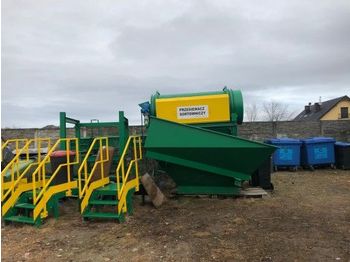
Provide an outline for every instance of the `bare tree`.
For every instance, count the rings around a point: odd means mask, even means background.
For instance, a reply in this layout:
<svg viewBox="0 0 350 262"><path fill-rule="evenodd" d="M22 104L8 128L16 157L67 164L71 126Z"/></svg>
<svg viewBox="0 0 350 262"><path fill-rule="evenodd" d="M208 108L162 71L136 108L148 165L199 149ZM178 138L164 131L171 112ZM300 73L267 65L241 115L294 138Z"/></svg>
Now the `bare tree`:
<svg viewBox="0 0 350 262"><path fill-rule="evenodd" d="M258 113L259 111L258 107L255 103L253 104L249 104L246 108L245 113L246 111L246 118L248 122L252 122L256 121L258 117Z"/></svg>
<svg viewBox="0 0 350 262"><path fill-rule="evenodd" d="M283 104L273 101L271 101L271 102L263 104L263 111L265 114L265 116L266 120L271 121L275 121L289 120L293 117L294 113L289 111L288 106L287 104Z"/></svg>

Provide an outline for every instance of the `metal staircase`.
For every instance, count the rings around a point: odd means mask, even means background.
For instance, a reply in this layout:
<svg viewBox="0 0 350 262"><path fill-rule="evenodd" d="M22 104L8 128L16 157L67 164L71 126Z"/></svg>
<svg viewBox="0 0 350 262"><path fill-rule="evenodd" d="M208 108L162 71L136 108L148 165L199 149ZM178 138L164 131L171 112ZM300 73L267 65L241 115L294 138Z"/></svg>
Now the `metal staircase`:
<svg viewBox="0 0 350 262"><path fill-rule="evenodd" d="M2 152L7 146L14 145L15 154L11 161L1 170L1 200L5 199L8 194L9 189L16 183L15 187L20 184L26 184L29 171L33 170L40 162L42 157L42 151L43 145L46 145L46 148L49 149L51 145L51 138L37 138L35 139L15 139L7 140L2 146ZM34 153L35 157L29 156Z"/></svg>
<svg viewBox="0 0 350 262"><path fill-rule="evenodd" d="M77 181L72 179L71 167L79 164L78 138L65 138L59 140L51 147L43 158L38 154L37 160L29 165L21 172L14 175L13 171L11 177L10 184L7 189L2 195L2 215L4 220L7 221L26 223L40 225L43 219L51 213L56 217L58 216L58 200L63 197L72 195L72 189L77 188ZM60 164L54 172L50 172L49 167L51 160L50 155L62 145L64 145L66 153L67 159L66 163ZM67 181L59 183L55 182L55 178L59 175L64 167L67 171ZM75 154L74 161L70 161L70 147L72 143L75 144ZM27 149L34 140L30 140L21 151L22 152ZM18 162L19 155L14 158L10 164L14 165Z"/></svg>
<svg viewBox="0 0 350 262"><path fill-rule="evenodd" d="M139 162L142 158L141 141L141 136L129 136L122 149L117 168L112 170L113 155L115 148L109 147L109 137L94 138L80 165L79 138L60 138L52 147L50 139L34 139L26 141L24 146L17 149L18 153L2 171L2 193L1 197L2 215L5 222L14 222L40 225L45 218L51 215L57 218L59 214L58 202L61 198L73 196L73 191L78 192L81 213L84 219L109 218L123 221L126 213L132 214L132 196L134 192L139 190ZM51 170L52 153L60 149L64 149L66 158L55 170ZM34 144L38 145L38 152L42 152L41 147L46 142L48 149L47 154L43 156L39 153L35 159L29 159L29 150ZM57 177L62 177L62 171L66 171L66 181L57 182ZM20 168L20 159L24 154L28 163ZM77 180L71 167L76 167L77 173ZM74 160L70 157L71 149L74 150ZM10 174L5 180L5 174ZM90 159L94 159L93 166Z"/></svg>
<svg viewBox="0 0 350 262"><path fill-rule="evenodd" d="M84 219L115 219L123 222L126 213L132 214L132 196L134 192L139 190L139 178L138 161L142 160L141 140L141 136L129 136L121 155L120 156L118 165L115 173L115 177L112 182L112 177L108 176L110 165L113 152L108 146L108 138L95 138L80 167L78 173L78 183L80 203L80 210ZM99 153L94 165L90 171L88 170L87 163L92 150L98 143L99 147ZM126 160L129 153L133 156L130 161Z"/></svg>

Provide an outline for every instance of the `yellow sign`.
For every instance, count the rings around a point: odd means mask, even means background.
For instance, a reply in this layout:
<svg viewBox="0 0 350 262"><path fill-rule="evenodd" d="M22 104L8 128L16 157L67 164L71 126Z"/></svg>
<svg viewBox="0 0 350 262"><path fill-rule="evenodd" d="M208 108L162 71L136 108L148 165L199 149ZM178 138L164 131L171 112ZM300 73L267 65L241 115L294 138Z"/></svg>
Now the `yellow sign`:
<svg viewBox="0 0 350 262"><path fill-rule="evenodd" d="M229 94L219 94L217 95L191 96L191 97L162 98L156 99L156 116L159 118L175 122L188 124L193 123L203 123L226 122L230 121Z"/></svg>

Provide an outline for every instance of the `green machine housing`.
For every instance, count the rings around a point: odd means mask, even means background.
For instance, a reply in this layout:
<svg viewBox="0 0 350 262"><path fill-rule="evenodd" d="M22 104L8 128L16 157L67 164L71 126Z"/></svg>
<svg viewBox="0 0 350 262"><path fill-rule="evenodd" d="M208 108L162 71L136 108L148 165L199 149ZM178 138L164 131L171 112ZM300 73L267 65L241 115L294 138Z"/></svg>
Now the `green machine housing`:
<svg viewBox="0 0 350 262"><path fill-rule="evenodd" d="M249 180L251 175L274 151L275 147L266 144L237 137L237 125L243 122L243 101L241 92L225 88L221 91L192 94L167 95L153 94L150 103L140 104L148 126L145 147L147 157L158 160L161 168L177 183L177 194L204 194L239 195L243 181Z"/></svg>
<svg viewBox="0 0 350 262"><path fill-rule="evenodd" d="M188 124L212 130L233 135L237 135L237 124L242 124L244 112L243 99L241 91L229 89L225 87L222 91L205 92L170 95L160 95L159 92L151 96L149 112L151 116L157 117L157 113L159 118L182 123L177 119L171 118L168 111L172 108L166 107L161 112L162 108L157 110L157 103L163 100L165 105L170 99L174 107L175 106L181 107L182 102L191 105L201 103L203 102L208 103L209 110L216 110L218 117L213 117L209 115L207 121L199 121L202 119L190 119L186 122ZM220 105L226 108L216 108ZM226 115L227 117L223 119L222 115ZM211 105L214 108L210 108Z"/></svg>

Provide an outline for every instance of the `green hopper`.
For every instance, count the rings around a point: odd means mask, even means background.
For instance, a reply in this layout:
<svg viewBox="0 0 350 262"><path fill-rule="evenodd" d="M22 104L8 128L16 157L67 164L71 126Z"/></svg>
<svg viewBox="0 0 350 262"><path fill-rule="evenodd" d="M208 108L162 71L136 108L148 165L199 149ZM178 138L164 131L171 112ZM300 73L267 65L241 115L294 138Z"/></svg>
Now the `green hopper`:
<svg viewBox="0 0 350 262"><path fill-rule="evenodd" d="M147 136L145 144L146 157L158 160L162 169L170 175L177 185L177 194L206 194L235 195L239 194L242 182L250 179L250 175L275 151L275 147L270 145L244 139L234 136L217 132L210 130L151 117L147 132Z"/></svg>

